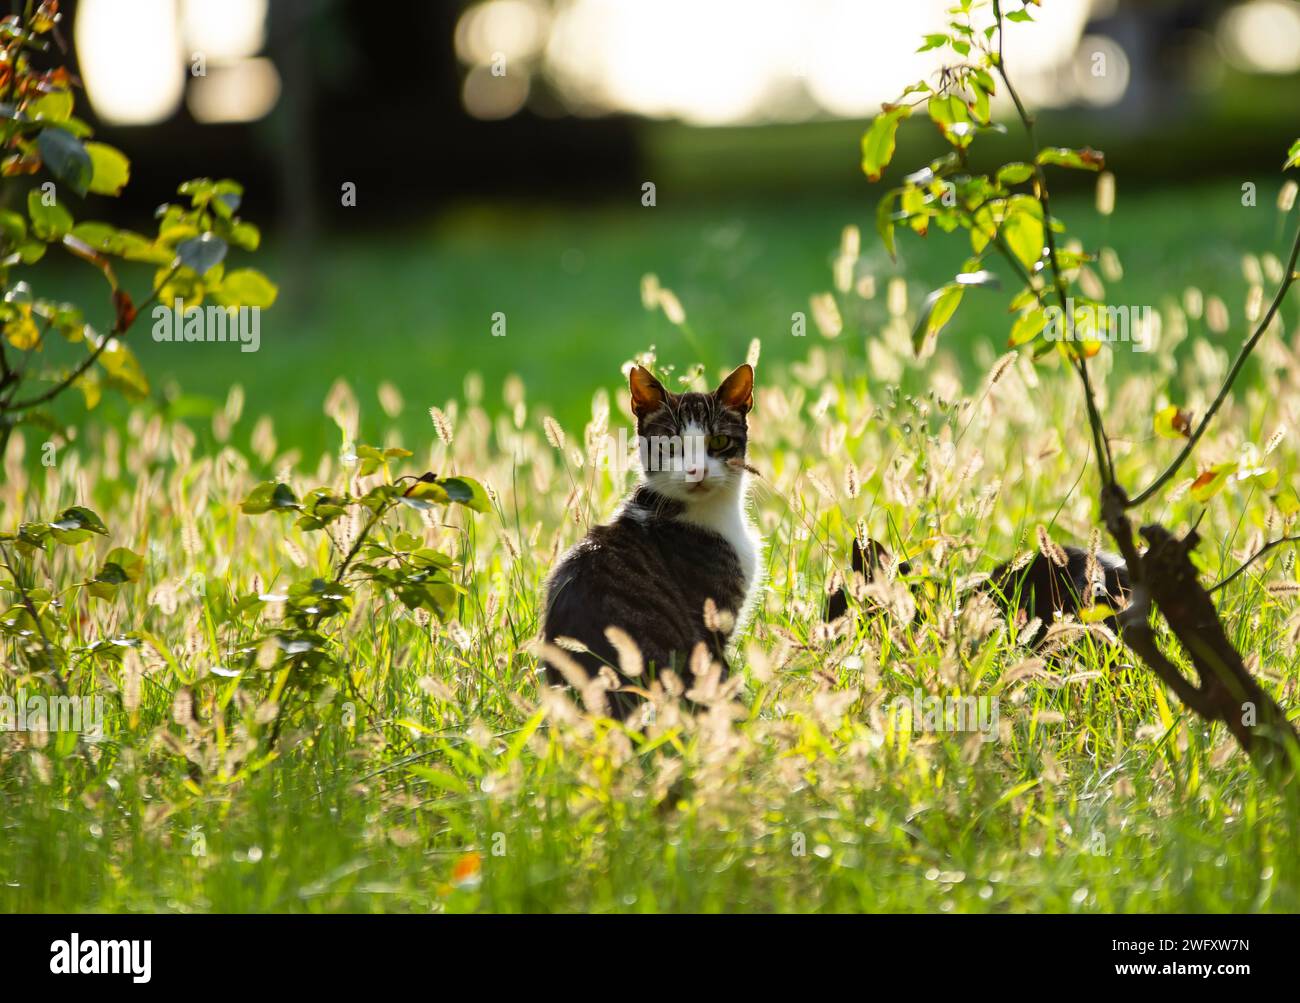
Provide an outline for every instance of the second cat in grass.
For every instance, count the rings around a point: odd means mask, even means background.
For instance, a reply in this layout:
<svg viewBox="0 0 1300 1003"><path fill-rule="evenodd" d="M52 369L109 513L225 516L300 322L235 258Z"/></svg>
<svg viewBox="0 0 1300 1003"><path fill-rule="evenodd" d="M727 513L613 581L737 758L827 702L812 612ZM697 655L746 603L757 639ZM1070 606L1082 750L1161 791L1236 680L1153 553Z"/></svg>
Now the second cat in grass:
<svg viewBox="0 0 1300 1003"><path fill-rule="evenodd" d="M648 688L658 672L670 668L688 690L694 682L694 669L713 661L726 672L725 648L745 618L759 582L762 541L746 515L748 415L753 405L753 370L747 363L734 370L712 393L671 393L646 369L637 365L628 376L644 475L609 524L597 526L563 557L548 579L543 629L548 677L554 683L580 684L575 668L592 678L602 673L620 688L608 694L609 710L623 717L639 702L634 690Z"/></svg>

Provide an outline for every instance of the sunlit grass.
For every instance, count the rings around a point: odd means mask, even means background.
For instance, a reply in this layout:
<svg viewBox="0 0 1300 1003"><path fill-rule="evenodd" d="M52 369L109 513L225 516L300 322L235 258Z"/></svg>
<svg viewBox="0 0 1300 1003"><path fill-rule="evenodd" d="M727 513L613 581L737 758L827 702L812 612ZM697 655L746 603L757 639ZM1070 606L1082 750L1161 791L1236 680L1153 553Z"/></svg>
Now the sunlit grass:
<svg viewBox="0 0 1300 1003"><path fill-rule="evenodd" d="M1020 631L957 584L1035 546L1040 524L1057 541L1086 544L1097 518L1083 405L1067 372L984 350L983 365L945 353L918 364L906 344L917 297L889 296L883 277L874 300L836 293L847 333L828 343L813 331L790 361L758 365L757 405L750 421L755 517L767 541L767 593L733 660L741 681L689 710L665 700L651 725L631 730L587 715L567 695L541 692L534 653L543 578L559 553L612 511L628 482L600 465L600 444L626 422L626 401L594 386L586 427L561 415L563 445L519 377L489 387L471 376L456 397L356 399L337 383L319 423L361 408L368 426L415 451L410 469L465 473L491 487L493 514L403 512L406 527L459 560L466 595L447 624L362 594L351 614L327 629L350 672L316 690L314 706L291 720L274 760L264 764L248 723L264 713L269 673L229 674L237 653L263 626L232 614L233 599L329 570L338 557L329 540L273 516L241 516L238 503L259 479L282 474L300 492L353 477L333 453L317 458L286 449L236 390L200 432L138 411L123 430L96 423L48 469L31 462L40 443L16 437L0 492L4 529L82 503L102 514L113 539L60 550L38 572L63 588L84 579L98 552L122 544L148 556L144 579L110 603L74 594L72 691L106 695L106 740L84 752L70 735L0 734L0 908L8 910L764 910L1300 910L1300 806L1259 779L1227 733L1193 718L1099 628L1064 623L1043 651L1019 646ZM1217 334L1183 310L1181 291L1162 301L1162 344L1137 370L1123 344L1096 366L1114 368L1103 400L1124 482L1148 481L1177 445L1153 438L1151 417L1163 393L1196 413L1214 392L1242 324L1242 302L1226 302L1234 333ZM1276 442L1265 460L1295 497L1300 366L1293 305L1256 374L1197 450L1204 461L1235 457L1244 442ZM1283 707L1294 708L1299 666L1294 556L1280 550L1221 596L1230 634ZM852 619L827 627L820 612L858 525L929 569L915 620L877 610L910 602L901 585L857 596ZM1207 581L1285 529L1275 504L1257 491L1229 489L1208 504L1199 527ZM997 698L998 724L991 734L910 733L887 708L917 691ZM1181 484L1149 514L1184 529L1202 513ZM140 643L92 654L91 645L130 632ZM5 641L6 693L25 682ZM193 693L197 721L173 712L182 687ZM436 403L452 435L440 438L423 413Z"/></svg>

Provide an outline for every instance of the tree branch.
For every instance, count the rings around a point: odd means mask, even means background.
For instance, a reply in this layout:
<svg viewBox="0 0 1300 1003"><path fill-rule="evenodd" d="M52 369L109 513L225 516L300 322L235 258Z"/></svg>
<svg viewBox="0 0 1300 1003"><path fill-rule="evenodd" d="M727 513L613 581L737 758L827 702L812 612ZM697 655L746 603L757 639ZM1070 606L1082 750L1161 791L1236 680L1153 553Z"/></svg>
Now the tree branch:
<svg viewBox="0 0 1300 1003"><path fill-rule="evenodd" d="M1130 505L1136 507L1150 498L1176 474L1188 457L1227 397L1244 364L1271 323L1297 276L1296 269L1300 251L1300 229L1298 227L1283 278L1268 310L1251 336L1242 346L1215 399L1172 463L1146 488L1130 501Z"/></svg>
<svg viewBox="0 0 1300 1003"><path fill-rule="evenodd" d="M28 409L47 402L66 390L95 363L113 340L124 337L141 313L146 310L179 269L177 264L144 302L133 312L130 322L124 325L119 320L108 334L102 337L98 346L66 377L56 385L36 396L22 401L13 401L0 404L0 411L16 411Z"/></svg>
<svg viewBox="0 0 1300 1003"><path fill-rule="evenodd" d="M1270 552L1277 547L1289 543L1300 542L1300 535L1292 535L1273 540L1262 546L1233 572L1206 590L1211 594L1225 587L1248 569L1250 565Z"/></svg>

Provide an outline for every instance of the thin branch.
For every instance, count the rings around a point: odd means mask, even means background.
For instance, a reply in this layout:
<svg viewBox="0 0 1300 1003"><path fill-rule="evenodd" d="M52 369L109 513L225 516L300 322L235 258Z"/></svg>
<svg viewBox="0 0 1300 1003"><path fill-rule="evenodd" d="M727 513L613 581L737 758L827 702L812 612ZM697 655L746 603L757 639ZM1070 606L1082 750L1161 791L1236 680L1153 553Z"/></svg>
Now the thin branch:
<svg viewBox="0 0 1300 1003"><path fill-rule="evenodd" d="M393 503L384 503L377 508L359 534L341 563L334 579L335 583L342 584L347 571L371 532L384 514L392 509ZM274 750L277 745L282 729L288 704L289 691L299 663L295 661L289 667L289 672L279 699L279 705L268 738L268 751ZM316 614L311 627L313 631L317 630L324 615L322 611Z"/></svg>
<svg viewBox="0 0 1300 1003"><path fill-rule="evenodd" d="M1300 535L1292 535L1273 540L1263 545L1234 571L1229 575L1206 590L1211 594L1225 587L1242 574L1255 562L1276 548L1285 544L1300 542Z"/></svg>
<svg viewBox="0 0 1300 1003"><path fill-rule="evenodd" d="M1006 71L1004 56L1004 24L1000 0L993 0L993 9L997 25L997 70L1012 100L1029 139L1032 150L1035 186L1035 195L1042 209L1044 229L1052 278L1060 308L1064 313L1068 311L1068 298L1057 255L1048 188L1044 171L1038 161L1040 147L1037 139L1034 119L1028 112ZM1085 359L1080 357L1071 361L1083 384L1091 432L1104 488L1115 483L1113 460L1109 441L1099 409Z"/></svg>
<svg viewBox="0 0 1300 1003"><path fill-rule="evenodd" d="M53 317L48 317L44 322L33 345L23 352L20 363L17 368L10 371L2 382L0 380L0 387L7 387L7 396L5 400L0 400L0 412L8 411L8 400L20 390L30 363L36 352L41 351L45 338L53 323Z"/></svg>
<svg viewBox="0 0 1300 1003"><path fill-rule="evenodd" d="M180 268L177 264L150 295L135 311L129 323L122 326L119 321L108 334L102 337L98 346L66 377L56 385L36 396L22 401L5 402L1 409L5 411L15 411L28 409L47 402L72 386L99 358L113 340L124 337L134 322L156 299L161 291Z"/></svg>
<svg viewBox="0 0 1300 1003"><path fill-rule="evenodd" d="M1172 463L1146 488L1130 501L1131 506L1136 507L1147 500L1176 475L1223 404L1246 361L1272 322L1296 277L1297 260L1300 256L1300 228L1298 228L1282 280L1268 310L1249 339L1243 344L1214 401Z"/></svg>

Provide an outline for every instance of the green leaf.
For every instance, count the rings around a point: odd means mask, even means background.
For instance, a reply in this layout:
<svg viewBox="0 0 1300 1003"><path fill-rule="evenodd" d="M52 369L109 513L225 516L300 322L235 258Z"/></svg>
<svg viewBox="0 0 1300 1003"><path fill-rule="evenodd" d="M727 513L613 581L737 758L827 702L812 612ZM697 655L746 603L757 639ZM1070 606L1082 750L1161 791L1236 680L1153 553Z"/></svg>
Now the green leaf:
<svg viewBox="0 0 1300 1003"><path fill-rule="evenodd" d="M283 511L298 510L302 508L291 488L286 484L279 482L265 481L258 484L240 505L243 514L255 515L273 511Z"/></svg>
<svg viewBox="0 0 1300 1003"><path fill-rule="evenodd" d="M199 276L203 276L223 261L228 249L226 242L212 233L204 233L177 244L177 260L180 265L190 268Z"/></svg>
<svg viewBox="0 0 1300 1003"><path fill-rule="evenodd" d="M1016 195L1009 200L1007 216L1001 227L1001 235L1017 258L1032 272L1043 253L1045 233L1041 206L1036 199L1025 195Z"/></svg>
<svg viewBox="0 0 1300 1003"><path fill-rule="evenodd" d="M130 163L127 157L114 147L98 142L86 142L84 147L91 159L93 170L89 188L92 193L117 196L128 182L130 175Z"/></svg>
<svg viewBox="0 0 1300 1003"><path fill-rule="evenodd" d="M415 484L405 491L404 497L418 500L427 503L448 504L451 500L450 494L436 479L433 474L426 474Z"/></svg>
<svg viewBox="0 0 1300 1003"><path fill-rule="evenodd" d="M298 527L307 530L319 530L345 514L348 498L337 495L328 488L320 487L310 492L303 501L302 508L303 514L296 523Z"/></svg>
<svg viewBox="0 0 1300 1003"><path fill-rule="evenodd" d="M911 115L911 107L905 106L887 106L874 120L862 138L862 167L870 181L878 181L894 155L896 147L896 135L899 122Z"/></svg>
<svg viewBox="0 0 1300 1003"><path fill-rule="evenodd" d="M72 93L66 90L56 90L43 95L27 106L27 114L33 120L54 122L58 123L65 122L70 116L74 107L74 99Z"/></svg>
<svg viewBox="0 0 1300 1003"><path fill-rule="evenodd" d="M1012 300L1008 307L1008 312L1018 312L1038 302L1038 294L1032 286L1025 286Z"/></svg>
<svg viewBox="0 0 1300 1003"><path fill-rule="evenodd" d="M964 101L955 95L951 95L944 97L936 95L929 99L927 107L929 115L947 142L960 149L967 147L974 138L975 130L971 122L969 111Z"/></svg>
<svg viewBox="0 0 1300 1003"><path fill-rule="evenodd" d="M895 190L886 194L877 205L876 214L876 223L877 231L886 249L892 258L896 260L894 206L899 197L899 190Z"/></svg>
<svg viewBox="0 0 1300 1003"><path fill-rule="evenodd" d="M37 146L44 164L56 177L65 182L79 195L84 196L91 182L94 170L90 155L80 140L69 132L55 126L49 126L42 130L37 138Z"/></svg>
<svg viewBox="0 0 1300 1003"><path fill-rule="evenodd" d="M486 514L490 509L489 499L483 487L475 480L465 477L452 477L444 479L439 482L452 501L465 505L475 511Z"/></svg>
<svg viewBox="0 0 1300 1003"><path fill-rule="evenodd" d="M45 194L40 188L33 188L28 193L28 211L32 224L32 233L42 241L51 242L59 240L72 228L73 219L70 213L56 201L48 206L44 200Z"/></svg>
<svg viewBox="0 0 1300 1003"><path fill-rule="evenodd" d="M1027 343L1035 339L1042 331L1046 325L1046 318L1045 311L1039 307L1031 310L1017 318L1013 324L1008 342L1008 347L1016 347Z"/></svg>
<svg viewBox="0 0 1300 1003"><path fill-rule="evenodd" d="M963 287L954 283L940 288L931 293L924 302L917 323L912 332L912 346L918 356L929 338L937 335L952 317L963 296L964 291Z"/></svg>
<svg viewBox="0 0 1300 1003"><path fill-rule="evenodd" d="M106 555L104 563L94 579L89 585L89 591L98 598L112 599L120 585L136 582L140 579L144 565L143 557L126 548L115 548Z"/></svg>
<svg viewBox="0 0 1300 1003"><path fill-rule="evenodd" d="M973 251L977 254L982 254L990 241L997 233L997 216L1005 205L1005 200L994 200L993 202L982 206L973 213L971 224L971 243Z"/></svg>
<svg viewBox="0 0 1300 1003"><path fill-rule="evenodd" d="M46 245L38 240L26 240L19 245L16 252L23 264L33 264L42 258L46 250Z"/></svg>
<svg viewBox="0 0 1300 1003"><path fill-rule="evenodd" d="M1238 468L1238 463L1234 461L1214 466L1202 472L1194 481L1189 493L1196 502L1204 503L1221 491Z"/></svg>
<svg viewBox="0 0 1300 1003"><path fill-rule="evenodd" d="M926 192L919 188L909 186L902 190L900 210L903 218L910 227L921 236L927 235L929 222L932 212L927 201Z"/></svg>
<svg viewBox="0 0 1300 1003"><path fill-rule="evenodd" d="M138 261L164 265L169 264L173 259L172 255L142 235L128 230L120 230L106 223L94 221L88 221L75 224L71 232L73 236L100 253L114 255L130 261Z"/></svg>
<svg viewBox="0 0 1300 1003"><path fill-rule="evenodd" d="M1283 170L1295 167L1300 167L1300 140L1298 140L1289 148L1287 159L1283 166Z"/></svg>
<svg viewBox="0 0 1300 1003"><path fill-rule="evenodd" d="M58 517L49 524L51 531L58 542L66 544L78 544L89 538L93 534L107 536L108 532L100 517L91 510L77 505L64 510Z"/></svg>
<svg viewBox="0 0 1300 1003"><path fill-rule="evenodd" d="M149 396L149 383L134 353L119 339L113 338L99 357L99 363L106 373L106 382L131 400L143 400Z"/></svg>
<svg viewBox="0 0 1300 1003"><path fill-rule="evenodd" d="M253 224L241 221L232 225L227 234L228 241L235 246L248 251L256 251L260 243L260 230Z"/></svg>
<svg viewBox="0 0 1300 1003"><path fill-rule="evenodd" d="M452 773L421 764L408 766L409 773L423 780L439 790L458 795L464 795L469 792L469 788L464 781L457 777Z"/></svg>
<svg viewBox="0 0 1300 1003"><path fill-rule="evenodd" d="M1253 482L1251 486L1260 488L1265 491L1270 491L1278 485L1279 475L1276 470L1263 466L1262 461L1258 448L1252 443L1247 443L1242 449L1237 471L1235 477L1238 482Z"/></svg>
<svg viewBox="0 0 1300 1003"><path fill-rule="evenodd" d="M990 105L989 92L978 82L973 77L968 80L968 85L973 97L968 105L972 118L979 123L988 124L990 120Z"/></svg>
<svg viewBox="0 0 1300 1003"><path fill-rule="evenodd" d="M0 209L0 235L8 246L16 246L25 240L27 233L27 221L20 213L7 209Z"/></svg>
<svg viewBox="0 0 1300 1003"><path fill-rule="evenodd" d="M29 351L37 347L41 340L41 331L32 318L32 309L30 305L22 304L14 308L14 314L4 322L3 331L5 339L18 351Z"/></svg>
<svg viewBox="0 0 1300 1003"><path fill-rule="evenodd" d="M1061 147L1052 147L1041 150L1036 158L1039 165L1055 165L1085 170L1098 171L1104 167L1105 161L1104 154L1090 148L1077 150Z"/></svg>
<svg viewBox="0 0 1300 1003"><path fill-rule="evenodd" d="M220 305L234 307L246 306L263 308L272 306L278 296L278 287L258 271L251 269L239 269L226 274L222 280L219 289L214 292L214 297Z"/></svg>
<svg viewBox="0 0 1300 1003"><path fill-rule="evenodd" d="M365 444L355 446L355 454L360 462L358 477L367 477L377 471L385 462L384 454L375 447Z"/></svg>
<svg viewBox="0 0 1300 1003"><path fill-rule="evenodd" d="M1153 419L1153 427L1156 434L1162 438L1171 439L1188 438L1190 434L1191 423L1190 416L1176 405L1171 405L1156 412Z"/></svg>
<svg viewBox="0 0 1300 1003"><path fill-rule="evenodd" d="M1013 162L1005 165L998 170L996 177L997 183L1002 186L1008 186L1023 183L1034 175L1034 166L1021 162Z"/></svg>

